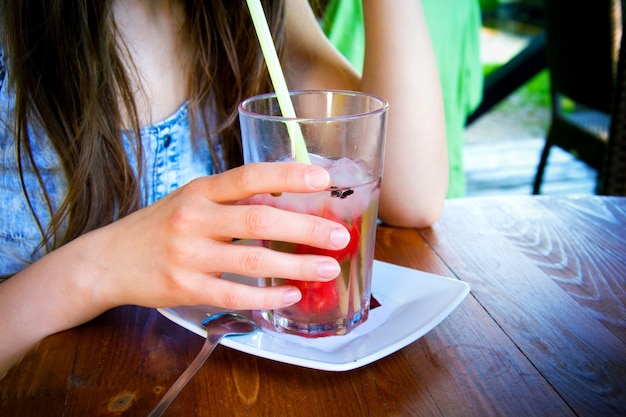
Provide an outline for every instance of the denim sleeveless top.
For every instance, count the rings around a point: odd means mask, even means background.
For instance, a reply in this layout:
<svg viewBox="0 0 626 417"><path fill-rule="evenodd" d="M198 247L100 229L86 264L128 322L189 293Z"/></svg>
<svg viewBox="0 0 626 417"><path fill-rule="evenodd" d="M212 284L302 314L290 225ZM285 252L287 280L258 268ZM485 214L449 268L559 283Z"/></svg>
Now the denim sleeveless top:
<svg viewBox="0 0 626 417"><path fill-rule="evenodd" d="M0 211L0 275L13 274L44 255L44 250L35 251L42 239L41 233L22 190L16 157L13 124L14 94L6 83L0 89ZM144 164L141 188L144 198L143 205L149 205L195 178L213 173L206 141L199 140L192 144L189 124L188 107L186 102L172 115L164 120L141 129L141 139L144 151ZM66 193L66 182L57 156L43 133L31 130L34 157L52 201L53 210L57 208ZM34 209L45 229L50 219L49 213L34 171L25 166L24 181L29 191ZM136 166L136 160L128 133L123 132L124 143L131 165Z"/></svg>

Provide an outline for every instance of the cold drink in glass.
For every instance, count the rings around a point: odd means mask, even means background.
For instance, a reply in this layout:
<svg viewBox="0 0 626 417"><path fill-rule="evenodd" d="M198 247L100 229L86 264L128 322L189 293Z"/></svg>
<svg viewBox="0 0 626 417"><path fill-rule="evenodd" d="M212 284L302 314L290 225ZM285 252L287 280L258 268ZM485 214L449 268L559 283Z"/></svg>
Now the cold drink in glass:
<svg viewBox="0 0 626 417"><path fill-rule="evenodd" d="M377 213L383 164L387 103L378 97L362 93L345 91L316 91L291 92L291 96L298 118L283 119L275 96L271 94L254 97L244 101L239 107L245 162L280 161L294 161L291 139L295 123L305 140L310 162L326 168L331 176L331 187L323 192L268 194L255 196L255 202L291 211L321 216L343 224L350 231L351 239L347 247L338 251L331 251L300 244L272 241L257 242L272 249L291 253L327 255L335 258L341 264L341 274L334 280L327 282L303 281L272 277L261 277L261 285L295 285L302 293L301 301L290 307L262 312L261 316L278 331L308 337L317 337L346 334L367 319L369 313L374 245L377 221Z"/></svg>

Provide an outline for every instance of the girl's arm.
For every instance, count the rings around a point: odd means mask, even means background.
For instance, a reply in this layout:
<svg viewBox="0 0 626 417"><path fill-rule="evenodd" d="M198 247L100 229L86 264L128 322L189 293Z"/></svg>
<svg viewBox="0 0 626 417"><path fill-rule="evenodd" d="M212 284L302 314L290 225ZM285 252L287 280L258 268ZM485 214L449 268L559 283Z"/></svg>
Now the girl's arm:
<svg viewBox="0 0 626 417"><path fill-rule="evenodd" d="M363 0L366 46L363 74L361 79L357 73L324 36L306 0L288 0L287 5L286 60L285 69L291 89L330 88L358 90L371 93L386 99L390 103L384 173L379 212L380 219L392 225L414 227L428 226L437 220L441 212L448 186L448 164L443 107L439 78L421 3L416 0Z"/></svg>
<svg viewBox="0 0 626 417"><path fill-rule="evenodd" d="M296 287L287 286L258 288L253 280L247 285L220 279L222 271L251 276L272 276L328 282L340 273L339 263L331 257L312 255L300 256L257 247L231 244L233 238L280 240L335 250L344 248L350 240L350 234L343 226L320 217L294 213L263 206L233 204L258 193L273 192L308 192L326 190L330 184L329 174L319 167L296 164L275 164L251 164L216 175L196 179L150 206L135 212L109 225L85 234L51 253L0 284L0 379L10 366L46 336L81 324L111 308L127 304L154 307L206 304L232 309L257 309L280 308L296 303L302 297Z"/></svg>

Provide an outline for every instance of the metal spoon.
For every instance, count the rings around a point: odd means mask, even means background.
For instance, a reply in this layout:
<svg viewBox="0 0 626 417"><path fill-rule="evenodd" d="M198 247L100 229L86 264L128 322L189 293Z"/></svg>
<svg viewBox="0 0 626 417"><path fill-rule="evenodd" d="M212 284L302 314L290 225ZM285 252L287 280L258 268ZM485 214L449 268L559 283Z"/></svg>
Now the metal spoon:
<svg viewBox="0 0 626 417"><path fill-rule="evenodd" d="M153 410L149 413L148 417L157 417L161 415L176 397L187 383L196 373L201 367L223 337L227 335L244 334L249 333L255 330L256 326L254 322L248 318L240 314L229 312L223 312L208 317L202 321L202 325L207 329L207 337L200 352L191 363L173 384Z"/></svg>

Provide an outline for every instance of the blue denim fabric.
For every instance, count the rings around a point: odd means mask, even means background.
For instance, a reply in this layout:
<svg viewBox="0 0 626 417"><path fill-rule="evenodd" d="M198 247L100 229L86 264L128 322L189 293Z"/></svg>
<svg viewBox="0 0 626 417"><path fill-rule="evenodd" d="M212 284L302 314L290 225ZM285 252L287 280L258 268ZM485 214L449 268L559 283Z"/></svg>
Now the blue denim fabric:
<svg viewBox="0 0 626 417"><path fill-rule="evenodd" d="M35 251L42 238L41 233L29 207L21 187L15 149L15 137L13 133L13 121L14 95L7 85L0 87L0 211L0 275L15 273L45 254L43 250ZM206 141L199 140L192 144L189 126L188 108L185 102L173 115L162 121L141 129L142 144L144 148L144 163L142 185L143 205L149 205L195 178L213 173ZM56 209L62 200L66 190L66 182L57 156L47 142L46 135L36 131L30 131L34 144L34 156L52 200L53 209ZM45 230L50 218L33 169L26 169L24 180L31 196L34 208ZM124 133L126 151L134 167L137 161L130 145L128 134Z"/></svg>

